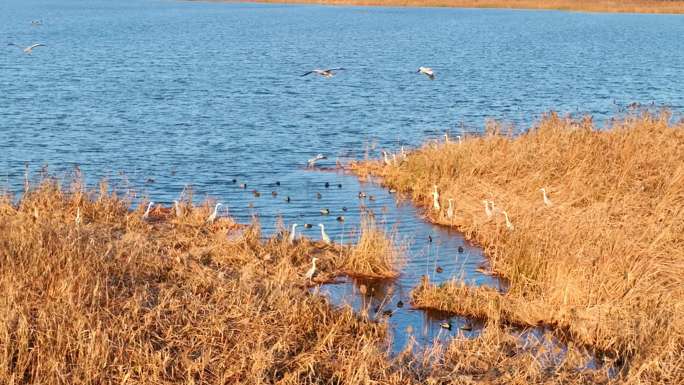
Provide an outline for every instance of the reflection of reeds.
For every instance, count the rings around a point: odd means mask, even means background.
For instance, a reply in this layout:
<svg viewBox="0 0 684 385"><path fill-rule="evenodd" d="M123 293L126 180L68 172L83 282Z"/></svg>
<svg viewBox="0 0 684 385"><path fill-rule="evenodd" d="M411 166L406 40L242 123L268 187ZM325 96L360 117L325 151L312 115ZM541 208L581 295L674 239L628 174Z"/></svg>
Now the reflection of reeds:
<svg viewBox="0 0 684 385"><path fill-rule="evenodd" d="M336 5L386 6L435 7L480 8L544 9L596 12L658 13L672 13L679 14L684 13L684 2L677 0L628 0L624 1L606 0L583 1L579 0L549 0L545 1L527 0L323 0L295 0L294 3L314 3ZM250 0L257 2L267 2L276 3L293 1L287 0Z"/></svg>
<svg viewBox="0 0 684 385"><path fill-rule="evenodd" d="M628 377L635 381L684 382L681 366L681 348L684 344L684 132L684 125L670 126L668 114L631 116L605 130L596 130L589 118L577 121L550 114L530 131L517 137L502 133L500 126L493 125L486 136L468 138L461 143L431 143L410 154L400 163L387 166L380 162L366 162L352 166L356 172L382 176L384 183L412 197L415 202L426 208L426 216L433 222L456 227L485 248L495 271L510 282L509 292L504 296L462 289L457 286L432 287L420 296L421 306L455 310L467 314L480 313L488 318L501 316L526 324L543 323L565 329L580 342L614 354L629 365ZM455 207L453 219L447 219L444 211L432 210L432 184L437 184L442 202L453 198ZM494 201L491 219L486 215L482 200ZM541 188L547 189L552 204L544 204ZM512 226L507 226L503 211L508 213ZM497 308L476 310L477 306Z"/></svg>
<svg viewBox="0 0 684 385"><path fill-rule="evenodd" d="M369 216L364 216L361 221L361 227L358 241L347 254L342 266L342 270L347 274L351 276L382 279L396 278L399 274L399 269L404 260L404 249L398 245L394 236L379 228L373 218Z"/></svg>

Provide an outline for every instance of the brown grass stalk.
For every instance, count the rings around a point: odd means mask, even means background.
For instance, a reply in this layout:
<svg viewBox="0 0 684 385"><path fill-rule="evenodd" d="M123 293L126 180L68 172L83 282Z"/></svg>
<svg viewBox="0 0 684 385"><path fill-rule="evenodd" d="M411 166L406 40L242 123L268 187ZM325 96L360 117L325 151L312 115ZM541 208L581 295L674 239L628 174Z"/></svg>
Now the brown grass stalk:
<svg viewBox="0 0 684 385"><path fill-rule="evenodd" d="M656 116L647 114L629 117L606 130L597 130L589 118L577 121L550 114L528 132L517 137L501 134L496 126L485 136L428 144L390 166L374 160L353 165L352 169L361 175L371 174L383 177L384 183L400 191L425 208L427 218L433 222L456 227L484 248L494 270L511 282L509 292L504 296L451 286L430 289L419 302L422 307L433 307L467 313L478 313L486 318L503 317L529 324L540 322L568 329L578 341L612 353L622 362L624 378L631 381L684 382L684 369L681 358L684 344L684 174L684 126L680 123L671 126L668 113ZM441 210L433 210L433 185L438 188ZM494 201L491 219L486 214L482 200ZM454 215L448 219L446 212L448 198L454 201ZM546 188L551 205L544 203L539 188ZM508 229L503 211L507 212L513 229Z"/></svg>

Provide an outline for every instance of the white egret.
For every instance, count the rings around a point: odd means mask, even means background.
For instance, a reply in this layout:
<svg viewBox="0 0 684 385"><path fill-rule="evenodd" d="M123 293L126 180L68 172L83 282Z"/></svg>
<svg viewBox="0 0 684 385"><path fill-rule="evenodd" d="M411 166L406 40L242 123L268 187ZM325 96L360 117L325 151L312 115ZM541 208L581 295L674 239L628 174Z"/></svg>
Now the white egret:
<svg viewBox="0 0 684 385"><path fill-rule="evenodd" d="M296 223L295 222L292 226L292 228L289 237L289 243L292 244L293 244L296 237L296 227L299 225Z"/></svg>
<svg viewBox="0 0 684 385"><path fill-rule="evenodd" d="M444 136L445 140L445 144L449 144L449 138L448 133L445 133Z"/></svg>
<svg viewBox="0 0 684 385"><path fill-rule="evenodd" d="M434 210L438 211L440 210L439 195L437 187L437 185L433 185L433 187L434 191L432 192L433 200L433 206Z"/></svg>
<svg viewBox="0 0 684 385"><path fill-rule="evenodd" d="M307 163L307 164L309 168L313 168L314 167L316 162L320 160L327 159L327 157L322 154L318 153L315 157L308 160Z"/></svg>
<svg viewBox="0 0 684 385"><path fill-rule="evenodd" d="M317 257L313 257L312 260L312 265L310 269L306 272L305 277L307 279L308 279L310 283L312 279L316 272L316 265Z"/></svg>
<svg viewBox="0 0 684 385"><path fill-rule="evenodd" d="M144 219L148 219L149 217L150 212L152 207L154 203L154 202L150 201L142 217Z"/></svg>
<svg viewBox="0 0 684 385"><path fill-rule="evenodd" d="M447 217L448 219L452 219L454 214L453 201L453 199L448 199L448 203L449 203L447 211Z"/></svg>
<svg viewBox="0 0 684 385"><path fill-rule="evenodd" d="M391 160L390 160L388 152L387 152L383 150L382 152L383 158L385 165L391 165Z"/></svg>
<svg viewBox="0 0 684 385"><path fill-rule="evenodd" d="M543 201L546 206L549 207L553 205L552 201L548 198L545 188L540 188L541 193L542 191L543 197Z"/></svg>
<svg viewBox="0 0 684 385"><path fill-rule="evenodd" d="M218 215L218 209L221 205L222 207L222 203L217 203L215 206L213 211L211 215L207 218L206 222L209 223L213 223L216 219Z"/></svg>
<svg viewBox="0 0 684 385"><path fill-rule="evenodd" d="M331 244L332 242L330 238L326 232L325 233L325 228L324 224L320 223L319 226L321 230L321 237L323 242L327 244Z"/></svg>
<svg viewBox="0 0 684 385"><path fill-rule="evenodd" d="M487 217L487 218L491 218L493 214L492 208L490 208L490 203L491 203L493 207L493 202L492 202L488 200L483 200L485 213Z"/></svg>
<svg viewBox="0 0 684 385"><path fill-rule="evenodd" d="M77 207L77 212L75 220L75 223L77 226L80 225L81 221L81 214L80 207Z"/></svg>
<svg viewBox="0 0 684 385"><path fill-rule="evenodd" d="M436 79L435 78L435 75L433 70L431 68L422 66L418 68L417 73L425 74L426 76L432 80Z"/></svg>
<svg viewBox="0 0 684 385"><path fill-rule="evenodd" d="M506 226L509 231L513 231L514 229L514 227L508 216L507 212L506 211L502 211L503 215L504 213L506 224Z"/></svg>
<svg viewBox="0 0 684 385"><path fill-rule="evenodd" d="M174 204L175 214L177 218L183 217L182 216L182 210L180 206L178 201L177 200L173 200Z"/></svg>
<svg viewBox="0 0 684 385"><path fill-rule="evenodd" d="M345 70L345 68L332 68L328 69L315 69L307 72L300 76L306 76L311 74L315 74L321 76L325 78L330 78L336 75L335 71Z"/></svg>
<svg viewBox="0 0 684 385"><path fill-rule="evenodd" d="M13 46L17 47L23 51L25 53L30 55L35 48L39 47L43 47L47 46L41 43L37 43L27 47L22 47L14 43L9 43L8 46Z"/></svg>

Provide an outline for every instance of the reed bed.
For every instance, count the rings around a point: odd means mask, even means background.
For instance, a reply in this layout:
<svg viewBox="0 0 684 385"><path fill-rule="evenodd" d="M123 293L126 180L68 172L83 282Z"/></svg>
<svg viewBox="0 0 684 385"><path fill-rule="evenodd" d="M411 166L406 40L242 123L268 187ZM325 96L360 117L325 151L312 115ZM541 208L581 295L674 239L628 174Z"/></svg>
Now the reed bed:
<svg viewBox="0 0 684 385"><path fill-rule="evenodd" d="M555 10L593 12L628 13L660 13L679 14L684 13L684 2L676 0L630 0L626 1L606 0L587 1L583 0L551 0L547 1L527 0L250 0L248 1L271 3L294 3L334 5L375 6L404 7L443 7L466 8L495 8Z"/></svg>
<svg viewBox="0 0 684 385"><path fill-rule="evenodd" d="M347 275L360 278L381 279L391 279L399 276L399 270L404 261L404 247L398 244L395 236L390 234L378 227L374 219L369 216L364 216L361 221L360 232L358 240L347 255L343 264L342 269Z"/></svg>
<svg viewBox="0 0 684 385"><path fill-rule="evenodd" d="M363 383L372 378L386 378L390 362L386 352L385 325L357 317L349 308L335 309L322 297L310 294L303 273L309 268L311 255L318 255L321 274L334 267L337 256L315 242L303 241L293 245L277 236L263 241L257 224L241 227L228 218L220 218L211 224L206 222L211 206L193 207L185 201L185 216L167 216L161 208L144 221L141 210L131 210L127 200L108 193L104 184L100 192L64 191L55 183L49 181L26 193L16 205L7 196L0 200L0 356L0 383L7 384L178 384L345 383Z"/></svg>
<svg viewBox="0 0 684 385"><path fill-rule="evenodd" d="M426 218L436 223L455 227L483 247L490 260L493 272L509 280L509 290L505 294L463 287L458 281L440 287L424 284L414 292L415 305L526 325L548 324L568 333L577 343L590 346L613 357L620 370L620 379L628 383L684 383L684 126L682 122L670 124L670 114L627 116L604 131L597 129L590 118L575 120L549 114L527 132L514 137L497 124L489 125L486 136L432 142L394 161L365 161L350 166L358 175L380 175L384 183L425 208ZM453 201L452 216L447 215L448 198ZM438 192L439 210L435 209L434 189ZM544 202L541 188L546 189L548 201Z"/></svg>
<svg viewBox="0 0 684 385"><path fill-rule="evenodd" d="M312 282L334 275L345 257L342 249L304 239L290 243L287 230L264 240L257 222L243 226L225 217L206 223L214 204L193 205L189 196L180 203L181 212L158 206L143 220L144 202L135 211L131 207L132 196L117 196L104 183L91 192L78 183L65 187L51 179L27 190L18 202L6 195L0 195L0 345L0 383L5 384L413 384L609 383L605 373L584 370L588 357L572 347L563 355L542 349L544 345L520 338L495 323L474 340L457 335L451 343L416 352L410 347L393 358L388 353L387 324L370 320L347 307L335 308L304 277L313 256L317 256L319 273Z"/></svg>

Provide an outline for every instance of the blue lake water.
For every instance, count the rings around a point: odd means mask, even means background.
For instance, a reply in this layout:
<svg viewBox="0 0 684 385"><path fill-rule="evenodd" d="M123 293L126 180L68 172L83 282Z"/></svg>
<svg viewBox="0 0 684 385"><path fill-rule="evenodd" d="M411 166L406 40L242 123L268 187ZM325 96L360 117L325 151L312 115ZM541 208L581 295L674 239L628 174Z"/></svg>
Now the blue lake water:
<svg viewBox="0 0 684 385"><path fill-rule="evenodd" d="M437 282L461 274L475 284L498 285L494 280L475 271L484 261L479 249L466 243L457 233L426 224L411 205L398 205L392 196L376 185L363 185L347 174L305 170L305 160L320 152L330 157L319 165L333 167L335 162L379 154L380 149L409 148L448 132L453 136L466 132L481 132L486 119L500 119L523 129L551 109L576 115L591 113L599 122L617 114L622 107L633 102L669 107L677 114L684 108L684 17L665 15L600 14L535 11L338 7L130 0L3 0L0 4L0 176L2 186L17 191L22 183L25 162L33 172L46 163L54 174L65 173L77 164L91 183L105 177L120 187L130 186L156 202L170 203L188 183L198 198L213 197L227 205L229 214L245 222L257 213L267 233L274 228L275 218L281 216L285 223L324 223L335 240L349 240L349 231L359 225L359 190L377 197L365 203L381 217L381 224L410 242L407 263L397 283L378 286L371 296L360 296L353 282L321 288L336 301L396 311L390 319L395 349L401 348L412 334L422 343L450 333L438 327L444 316L435 317L409 308L408 292L426 272ZM335 78L300 77L305 71L328 67L345 67ZM433 67L437 78L433 81L414 72L421 65ZM25 46L44 43L29 56L6 42ZM320 235L315 227L303 233L316 239ZM327 206L332 214L323 218L318 211ZM250 193L253 188L263 192L259 199ZM394 305L400 299L408 305L399 309ZM339 214L347 218L343 224L334 220ZM31 20L42 20L41 26L31 26ZM444 273L434 273L437 265L444 267Z"/></svg>

